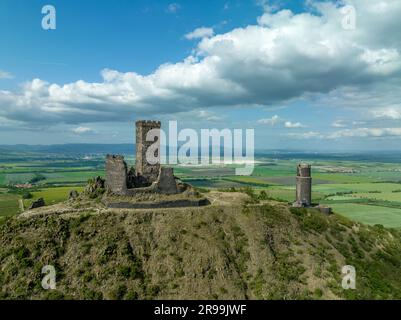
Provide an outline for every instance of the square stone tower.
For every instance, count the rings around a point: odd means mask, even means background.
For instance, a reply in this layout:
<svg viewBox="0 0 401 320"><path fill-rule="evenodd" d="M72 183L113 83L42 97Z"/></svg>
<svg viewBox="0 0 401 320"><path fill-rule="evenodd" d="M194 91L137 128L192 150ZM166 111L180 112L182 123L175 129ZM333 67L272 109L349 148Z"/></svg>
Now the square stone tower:
<svg viewBox="0 0 401 320"><path fill-rule="evenodd" d="M311 169L311 165L307 164L300 164L297 166L296 189L296 202L298 205L307 206L307 207L311 205L312 186Z"/></svg>
<svg viewBox="0 0 401 320"><path fill-rule="evenodd" d="M161 121L146 121L142 120L136 122L136 176L143 178L145 183L150 184L156 181L158 177L160 168L160 137ZM148 160L147 156L148 148L151 156Z"/></svg>

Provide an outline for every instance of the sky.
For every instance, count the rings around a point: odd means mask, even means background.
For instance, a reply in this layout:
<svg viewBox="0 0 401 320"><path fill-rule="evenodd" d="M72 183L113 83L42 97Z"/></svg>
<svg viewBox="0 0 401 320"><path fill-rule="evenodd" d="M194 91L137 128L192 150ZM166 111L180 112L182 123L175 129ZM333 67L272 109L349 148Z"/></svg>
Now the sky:
<svg viewBox="0 0 401 320"><path fill-rule="evenodd" d="M401 150L401 0L290 1L236 0L178 0L174 1L126 0L68 0L0 0L0 144L125 143L134 142L134 121L140 119L159 119L166 128L169 120L178 121L179 128L208 129L254 129L256 149L290 149L317 151ZM46 30L42 28L42 9L46 4L55 7L56 29Z"/></svg>

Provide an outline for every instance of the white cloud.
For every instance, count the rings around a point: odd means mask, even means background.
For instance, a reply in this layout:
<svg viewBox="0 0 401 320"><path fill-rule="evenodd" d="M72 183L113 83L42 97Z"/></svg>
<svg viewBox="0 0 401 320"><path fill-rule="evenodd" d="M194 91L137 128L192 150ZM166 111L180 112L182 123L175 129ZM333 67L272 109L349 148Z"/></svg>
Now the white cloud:
<svg viewBox="0 0 401 320"><path fill-rule="evenodd" d="M294 123L290 121L286 121L284 124L285 127L288 128L302 128L307 127L299 122Z"/></svg>
<svg viewBox="0 0 401 320"><path fill-rule="evenodd" d="M274 115L272 118L268 118L260 119L258 121L259 124L264 124L273 126L277 124L277 123L281 121L280 117L278 115Z"/></svg>
<svg viewBox="0 0 401 320"><path fill-rule="evenodd" d="M332 139L355 138L371 138L369 137L378 138L397 137L401 137L401 128L396 127L394 128L363 128L345 129L326 134L314 131L297 133L289 133L286 135L293 138L302 139Z"/></svg>
<svg viewBox="0 0 401 320"><path fill-rule="evenodd" d="M213 28L201 27L200 27L185 35L185 38L189 40L196 39L204 38L206 37L210 37L214 35L214 31Z"/></svg>
<svg viewBox="0 0 401 320"><path fill-rule="evenodd" d="M367 123L364 121L354 121L351 123L355 126L359 126L364 125Z"/></svg>
<svg viewBox="0 0 401 320"><path fill-rule="evenodd" d="M176 3L170 3L167 7L166 11L169 13L177 13L177 11L181 8L180 4Z"/></svg>
<svg viewBox="0 0 401 320"><path fill-rule="evenodd" d="M10 73L5 71L0 70L0 79L12 79L13 77L14 76Z"/></svg>
<svg viewBox="0 0 401 320"><path fill-rule="evenodd" d="M332 127L337 128L341 128L346 127L346 126L343 120L335 120L331 125Z"/></svg>
<svg viewBox="0 0 401 320"><path fill-rule="evenodd" d="M386 107L372 110L371 113L375 118L389 119L393 120L397 120L401 119L401 106L394 106L390 107Z"/></svg>
<svg viewBox="0 0 401 320"><path fill-rule="evenodd" d="M332 139L342 138L357 137L361 138L374 137L401 137L401 128L358 128L354 129L346 129L338 131L327 136L327 138Z"/></svg>
<svg viewBox="0 0 401 320"><path fill-rule="evenodd" d="M219 121L223 118L219 116L218 116L213 113L209 111L204 110L200 110L197 114L197 117L204 120L211 121Z"/></svg>
<svg viewBox="0 0 401 320"><path fill-rule="evenodd" d="M82 134L93 133L94 131L94 130L88 127L84 127L81 126L77 127L71 130L76 134Z"/></svg>
<svg viewBox="0 0 401 320"><path fill-rule="evenodd" d="M305 128L306 126L299 122L294 122L288 121L282 118L277 115L274 115L274 116L270 118L266 118L260 119L258 121L259 124L263 124L267 125L274 126L277 124L281 124L286 128L294 129L295 128Z"/></svg>
<svg viewBox="0 0 401 320"><path fill-rule="evenodd" d="M288 136L292 138L299 139L320 139L324 138L324 135L319 132L315 131L311 131L307 132L295 133L291 133L285 134Z"/></svg>
<svg viewBox="0 0 401 320"><path fill-rule="evenodd" d="M35 79L25 84L20 91L0 91L0 117L31 123L86 123L100 121L120 121L138 114L142 116L166 114L194 110L203 110L210 107L235 106L247 107L276 105L299 99L318 97L330 97L333 104L343 102L352 107L376 108L396 104L400 95L401 67L401 0L368 1L364 0L343 0L343 4L354 4L358 13L357 30L351 31L341 29L342 16L340 7L333 3L310 2L318 14L308 13L295 14L288 10L274 12L267 7L266 11L258 20L258 24L234 29L226 33L202 38L190 56L181 62L161 65L152 74L144 75L133 72L125 73L107 69L102 71L102 80L95 83L79 80L68 84L49 83L40 79ZM179 10L179 4L173 3L169 5L171 13Z"/></svg>

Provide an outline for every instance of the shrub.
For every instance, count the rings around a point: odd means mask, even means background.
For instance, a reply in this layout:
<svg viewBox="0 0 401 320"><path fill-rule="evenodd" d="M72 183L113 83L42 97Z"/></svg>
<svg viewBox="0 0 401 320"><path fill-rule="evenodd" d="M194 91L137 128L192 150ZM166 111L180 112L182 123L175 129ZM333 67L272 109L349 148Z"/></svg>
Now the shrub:
<svg viewBox="0 0 401 320"><path fill-rule="evenodd" d="M41 174L35 173L34 177L33 177L28 181L31 183L36 183L47 179L46 178L45 176Z"/></svg>
<svg viewBox="0 0 401 320"><path fill-rule="evenodd" d="M326 231L328 228L328 223L323 215L313 213L309 215L304 217L303 222L304 222L304 226L306 229L315 231L320 233Z"/></svg>
<svg viewBox="0 0 401 320"><path fill-rule="evenodd" d="M33 198L33 195L28 191L24 191L22 194L22 198L25 199L29 199Z"/></svg>

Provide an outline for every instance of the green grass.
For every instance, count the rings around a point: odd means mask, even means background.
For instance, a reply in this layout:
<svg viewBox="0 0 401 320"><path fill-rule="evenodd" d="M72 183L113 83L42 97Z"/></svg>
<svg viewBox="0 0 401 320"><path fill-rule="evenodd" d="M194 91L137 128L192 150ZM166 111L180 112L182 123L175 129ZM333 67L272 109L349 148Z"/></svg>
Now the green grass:
<svg viewBox="0 0 401 320"><path fill-rule="evenodd" d="M5 174L0 173L0 185L5 185L6 178L5 180Z"/></svg>
<svg viewBox="0 0 401 320"><path fill-rule="evenodd" d="M18 200L21 198L19 196L14 194L0 193L0 217L12 216L20 212Z"/></svg>
<svg viewBox="0 0 401 320"><path fill-rule="evenodd" d="M45 200L46 205L50 205L58 203L67 200L68 198L69 191L73 189L78 191L79 192L83 191L83 187L56 187L52 188L44 188L39 191L36 192L32 192L33 198L28 200L24 200L24 203L25 207L29 206L32 202L33 201L42 198Z"/></svg>
<svg viewBox="0 0 401 320"><path fill-rule="evenodd" d="M49 173L45 174L46 178L45 182L48 183L86 183L87 180L95 176L102 176L104 175L104 171L85 171L83 172L65 172Z"/></svg>
<svg viewBox="0 0 401 320"><path fill-rule="evenodd" d="M338 192L350 192L361 193L374 191L387 192L391 192L395 190L399 190L401 188L401 184L391 183L347 183L343 184L327 184L315 185L313 191L317 191L326 194L334 194Z"/></svg>
<svg viewBox="0 0 401 320"><path fill-rule="evenodd" d="M386 227L395 228L401 228L401 209L381 207L379 206L366 205L353 203L341 203L337 204L329 204L335 212L353 220L370 225L380 224Z"/></svg>

